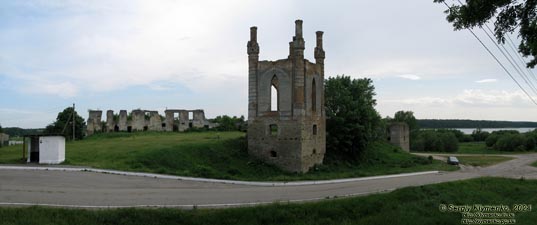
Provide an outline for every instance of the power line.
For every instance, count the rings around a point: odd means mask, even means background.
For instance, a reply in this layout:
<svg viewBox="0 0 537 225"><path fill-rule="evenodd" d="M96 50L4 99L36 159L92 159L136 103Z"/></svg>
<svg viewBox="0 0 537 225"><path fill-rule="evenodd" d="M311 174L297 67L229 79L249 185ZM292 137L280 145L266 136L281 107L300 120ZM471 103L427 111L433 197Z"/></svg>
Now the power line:
<svg viewBox="0 0 537 225"><path fill-rule="evenodd" d="M507 53L507 51L503 45L499 45L491 36L487 31L481 27L480 27L485 33L491 41L498 49L501 53L513 67L515 70L519 75L535 94L537 94L537 90L523 71L520 67L515 61L514 59L508 51ZM485 25L492 34L492 31L489 26L486 23ZM499 47L501 46L502 48Z"/></svg>
<svg viewBox="0 0 537 225"><path fill-rule="evenodd" d="M507 36L506 34L508 41L509 44L508 44L515 53L522 64L526 69L530 75L534 80L536 83L537 81L537 80L536 76L531 69L527 67L527 63L525 61L522 57L521 54L519 54L514 43L508 34Z"/></svg>
<svg viewBox="0 0 537 225"><path fill-rule="evenodd" d="M479 42L486 50L495 60L509 76L518 86L528 97L536 106L537 104L537 103L520 84L506 68L491 51L481 40L470 28L467 28L467 29ZM445 1L443 2L450 11L451 9L451 8Z"/></svg>

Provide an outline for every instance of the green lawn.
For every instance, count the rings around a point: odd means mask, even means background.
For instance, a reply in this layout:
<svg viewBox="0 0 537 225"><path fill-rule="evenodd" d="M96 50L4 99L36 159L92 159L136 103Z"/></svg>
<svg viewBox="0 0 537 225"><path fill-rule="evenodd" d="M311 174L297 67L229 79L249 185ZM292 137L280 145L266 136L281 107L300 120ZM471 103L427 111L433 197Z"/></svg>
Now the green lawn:
<svg viewBox="0 0 537 225"><path fill-rule="evenodd" d="M474 166L479 166L483 167L492 165L500 163L506 161L514 159L515 158L510 157L500 156L491 156L481 155L478 155L474 156L457 156L461 164L469 165Z"/></svg>
<svg viewBox="0 0 537 225"><path fill-rule="evenodd" d="M221 209L201 209L191 210L169 209L107 209L99 210L67 209L36 207L10 207L0 208L0 224L35 224L46 225L51 224L60 225L75 224L79 225L94 224L127 224L131 225L142 224L207 224L211 225L222 224L236 225L273 224L355 224L382 225L390 224L407 225L428 225L432 224L461 225L461 214L453 212L440 212L439 204L469 205L477 204L488 205L508 205L511 209L513 204L532 204L532 212L516 212L515 217L517 225L533 225L537 219L537 196L535 192L537 185L537 180L527 180L500 178L480 178L470 180L404 188L388 193L357 197L326 200L316 202L297 204L287 204L283 203L252 207Z"/></svg>
<svg viewBox="0 0 537 225"><path fill-rule="evenodd" d="M439 161L431 161L423 157L415 156L400 150L386 143L376 143L372 144L368 154L368 160L358 165L354 164L329 161L306 174L299 174L284 172L272 166L250 157L247 152L244 133L236 132L147 133L115 133L94 135L82 141L68 142L66 148L66 160L65 164L98 168L147 172L187 176L227 179L248 180L282 180L280 181L330 179L356 177L433 170L455 170L456 168ZM0 149L0 163L20 163L22 147L18 145Z"/></svg>

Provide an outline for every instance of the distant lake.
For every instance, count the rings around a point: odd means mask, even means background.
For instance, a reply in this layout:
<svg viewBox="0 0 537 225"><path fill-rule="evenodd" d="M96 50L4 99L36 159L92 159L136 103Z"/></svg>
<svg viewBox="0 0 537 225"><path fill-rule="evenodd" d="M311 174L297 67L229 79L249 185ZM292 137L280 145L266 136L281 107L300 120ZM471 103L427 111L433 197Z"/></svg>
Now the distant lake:
<svg viewBox="0 0 537 225"><path fill-rule="evenodd" d="M490 133L490 132L502 130L516 130L520 132L521 133L532 131L537 128L481 128L482 131L486 131ZM472 134L473 131L477 129L478 128L451 128L454 129L459 130L463 132L465 134Z"/></svg>

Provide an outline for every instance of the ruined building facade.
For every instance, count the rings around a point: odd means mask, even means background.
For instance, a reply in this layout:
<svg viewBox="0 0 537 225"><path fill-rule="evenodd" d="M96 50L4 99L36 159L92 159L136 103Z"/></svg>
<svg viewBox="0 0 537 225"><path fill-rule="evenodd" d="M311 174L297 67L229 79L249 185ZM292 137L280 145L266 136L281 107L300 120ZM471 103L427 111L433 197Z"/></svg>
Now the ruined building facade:
<svg viewBox="0 0 537 225"><path fill-rule="evenodd" d="M389 125L388 136L388 138L391 144L399 147L408 152L410 151L410 145L409 141L410 137L409 127L406 123L402 122L394 122Z"/></svg>
<svg viewBox="0 0 537 225"><path fill-rule="evenodd" d="M295 35L289 45L289 58L272 61L259 61L259 46L257 42L257 27L250 27L250 39L247 44L247 50L249 62L248 131L248 153L254 156L288 171L297 172L306 172L316 164L322 164L325 152L325 141L326 137L325 128L324 89L324 65L325 53L323 49L322 31L316 31L315 64L304 58L305 43L302 32L302 21L298 19L295 23Z"/></svg>
<svg viewBox="0 0 537 225"><path fill-rule="evenodd" d="M181 132L191 128L212 128L215 124L210 123L205 117L204 111L200 109L194 110L170 109L165 111L165 117L163 117L156 111L136 109L137 110L132 110L130 115L128 115L126 110L120 110L119 115L113 113L115 112L109 109L106 113L106 122L102 123L102 110L89 110L89 115L87 123L87 135L91 135L97 132L121 132L144 131L177 131Z"/></svg>

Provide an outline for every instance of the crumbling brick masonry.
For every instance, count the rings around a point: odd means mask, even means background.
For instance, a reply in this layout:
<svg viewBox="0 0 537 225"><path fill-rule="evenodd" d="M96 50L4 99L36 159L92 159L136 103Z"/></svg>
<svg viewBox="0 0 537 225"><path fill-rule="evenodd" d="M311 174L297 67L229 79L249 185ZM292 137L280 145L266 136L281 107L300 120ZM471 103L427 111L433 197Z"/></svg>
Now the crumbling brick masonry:
<svg viewBox="0 0 537 225"><path fill-rule="evenodd" d="M315 64L304 58L305 44L302 33L302 21L298 19L295 23L295 35L289 45L289 54L288 58L275 61L259 61L259 46L257 42L257 27L250 27L250 39L247 44L247 50L249 62L248 131L248 153L254 156L288 171L297 172L306 172L316 164L322 164L325 152L325 121L324 96L324 64L325 54L322 44L323 31L316 31Z"/></svg>
<svg viewBox="0 0 537 225"><path fill-rule="evenodd" d="M174 110L170 109L165 111L165 117L163 117L156 111L136 109L137 110L132 110L130 115L128 115L126 110L120 110L119 115L115 115L111 109L106 112L106 122L101 121L102 111L100 110L89 110L89 115L87 123L87 135L91 135L97 132L122 132L145 131L184 131L190 128L213 128L216 124L210 123L205 117L204 111L200 109L194 110L181 110L183 109ZM191 118L189 118L189 114L193 114Z"/></svg>

